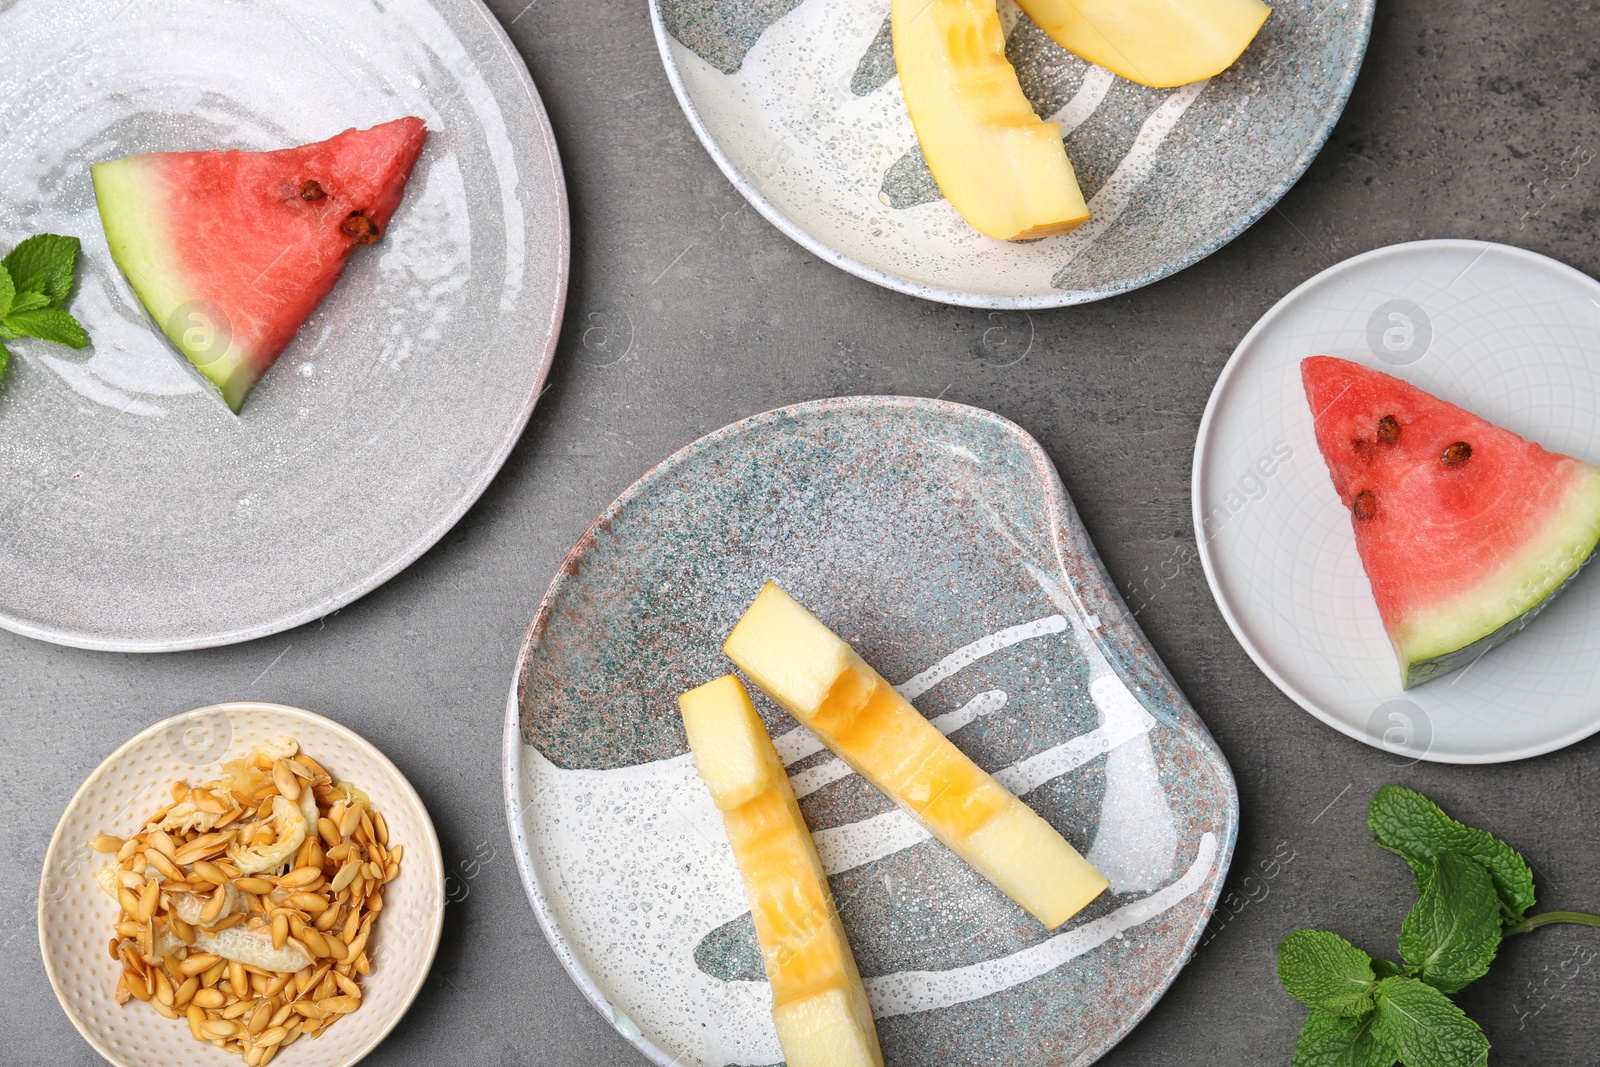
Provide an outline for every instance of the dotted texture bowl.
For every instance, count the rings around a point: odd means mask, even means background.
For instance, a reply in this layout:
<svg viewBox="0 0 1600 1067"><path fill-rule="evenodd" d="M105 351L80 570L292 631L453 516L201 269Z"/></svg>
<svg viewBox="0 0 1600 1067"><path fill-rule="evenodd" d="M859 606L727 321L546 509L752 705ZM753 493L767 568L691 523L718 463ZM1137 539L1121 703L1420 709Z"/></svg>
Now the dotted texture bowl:
<svg viewBox="0 0 1600 1067"><path fill-rule="evenodd" d="M1010 0L999 0L1009 58L1036 113L1058 124L1093 217L1071 234L1027 242L1002 242L979 235L941 197L919 149L895 72L887 19L889 0L650 0L656 35L670 81L693 128L729 179L768 220L819 257L872 282L920 297L980 308L1044 308L1087 302L1149 284L1207 256L1250 226L1293 185L1327 138L1350 93L1369 38L1375 0L1282 0L1238 63L1210 80L1171 90L1142 87L1082 61L1053 42Z"/></svg>
<svg viewBox="0 0 1600 1067"><path fill-rule="evenodd" d="M1379 248L1330 267L1285 296L1246 334L1218 379L1200 426L1193 469L1192 499L1201 560L1221 612L1248 654L1285 694L1334 729L1395 754L1395 763L1425 759L1453 763L1484 763L1526 758L1570 745L1600 729L1600 578L1592 563L1521 632L1465 668L1405 691L1357 550L1349 513L1340 503L1317 446L1298 366L1307 355L1332 354L1390 373L1557 452L1600 464L1600 282L1550 258L1510 246L1465 240L1432 240Z"/></svg>
<svg viewBox="0 0 1600 1067"><path fill-rule="evenodd" d="M82 238L78 284L70 306L93 340L81 353L30 338L7 343L14 355L0 383L0 625L32 637L87 648L145 652L204 647L261 637L330 614L395 575L447 532L493 479L530 416L553 356L568 276L568 218L560 163L545 113L523 62L480 0L391 0L329 4L315 0L176 0L108 5L98 0L0 1L0 191L0 251L41 230ZM151 151L284 148L412 114L427 121L429 137L383 240L352 255L340 280L234 416L151 323L111 257L98 215L89 168L95 162ZM215 339L228 325L198 310L177 324L189 336Z"/></svg>
<svg viewBox="0 0 1600 1067"><path fill-rule="evenodd" d="M240 1067L242 1058L194 1040L184 1019L167 1020L136 1000L120 1006L112 999L120 968L106 953L118 907L97 885L94 873L113 859L88 850L87 842L100 831L122 837L136 832L148 815L170 801L169 785L180 778L195 783L221 775L220 762L240 758L266 738L290 734L337 779L349 779L366 791L389 825L391 841L406 846L400 875L384 890L384 907L373 930L372 973L362 980L363 1005L317 1038L298 1040L272 1061L276 1064L346 1067L368 1054L400 1020L425 981L440 939L444 904L443 860L433 825L419 797L396 767L370 743L339 724L308 711L266 703L226 703L206 707L156 723L120 747L93 772L68 804L48 848L40 884L38 931L44 966L62 1007L81 1034L108 1062L124 1067Z"/></svg>
<svg viewBox="0 0 1600 1067"><path fill-rule="evenodd" d="M1149 1010L1190 955L1220 889L1236 835L1237 798L1228 765L1125 611L1043 451L1018 426L980 409L914 398L869 397L818 401L752 417L687 446L629 488L578 543L541 605L524 648L506 718L507 812L524 884L548 938L576 981L621 1032L657 1064L770 1064L781 1060L748 905L717 811L694 771L676 706L678 693L731 670L719 645L766 579L775 579L854 645L967 753L1021 795L1108 875L1113 889L1052 934L826 753L758 691L753 693L788 765L868 986L888 1062L898 1067L1088 1063L1114 1044Z"/></svg>

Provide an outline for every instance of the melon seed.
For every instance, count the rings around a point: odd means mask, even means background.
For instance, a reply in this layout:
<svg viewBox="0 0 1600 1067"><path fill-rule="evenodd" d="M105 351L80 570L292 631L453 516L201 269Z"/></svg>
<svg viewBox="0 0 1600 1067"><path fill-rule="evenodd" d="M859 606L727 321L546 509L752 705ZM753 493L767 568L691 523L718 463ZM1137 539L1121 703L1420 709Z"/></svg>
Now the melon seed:
<svg viewBox="0 0 1600 1067"><path fill-rule="evenodd" d="M308 201L316 201L325 198L327 194L325 192L318 182L314 180L309 180L303 186L300 192L301 199Z"/></svg>
<svg viewBox="0 0 1600 1067"><path fill-rule="evenodd" d="M341 228L344 233L357 239L359 244L368 245L376 242L379 238L379 231L377 226L359 210L351 213L341 224Z"/></svg>
<svg viewBox="0 0 1600 1067"><path fill-rule="evenodd" d="M1454 467L1462 465L1470 458L1472 451L1470 444L1463 442L1455 442L1448 446L1441 457L1441 463L1447 467Z"/></svg>
<svg viewBox="0 0 1600 1067"><path fill-rule="evenodd" d="M1377 503L1375 495L1371 490L1362 490L1356 494L1353 502L1352 509L1355 519L1363 522L1372 519L1376 513Z"/></svg>
<svg viewBox="0 0 1600 1067"><path fill-rule="evenodd" d="M1379 442L1390 445L1397 443L1400 435L1400 426L1394 415L1385 415L1378 421L1377 434Z"/></svg>

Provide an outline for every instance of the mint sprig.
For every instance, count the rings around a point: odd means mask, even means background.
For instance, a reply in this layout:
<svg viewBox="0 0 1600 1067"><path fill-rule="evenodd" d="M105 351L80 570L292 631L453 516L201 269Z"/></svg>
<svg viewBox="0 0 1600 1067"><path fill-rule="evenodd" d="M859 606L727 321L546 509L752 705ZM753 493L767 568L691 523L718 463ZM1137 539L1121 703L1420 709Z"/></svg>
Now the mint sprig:
<svg viewBox="0 0 1600 1067"><path fill-rule="evenodd" d="M1429 861L1442 850L1465 854L1482 865L1490 873L1506 915L1507 926L1517 921L1536 902L1532 872L1521 856L1510 846L1483 831L1458 823L1420 793L1394 784L1380 788L1368 809L1368 823L1382 847L1405 857L1420 881Z"/></svg>
<svg viewBox="0 0 1600 1067"><path fill-rule="evenodd" d="M10 356L3 342L23 337L33 337L79 349L85 348L90 341L81 324L63 309L71 293L80 243L78 238L51 234L40 234L20 242L0 263L0 372L4 371Z"/></svg>
<svg viewBox="0 0 1600 1067"><path fill-rule="evenodd" d="M1368 822L1381 846L1405 857L1413 872L1420 896L1402 925L1398 941L1405 966L1374 958L1334 933L1310 930L1292 932L1279 947L1278 972L1285 991L1313 1008L1301 1030L1292 1063L1297 1067L1485 1067L1490 1045L1480 1028L1449 997L1489 971L1503 938L1554 923L1600 926L1600 916L1563 910L1526 915L1536 901L1531 869L1511 846L1482 831L1458 823L1420 793L1393 784L1380 789L1369 807Z"/></svg>

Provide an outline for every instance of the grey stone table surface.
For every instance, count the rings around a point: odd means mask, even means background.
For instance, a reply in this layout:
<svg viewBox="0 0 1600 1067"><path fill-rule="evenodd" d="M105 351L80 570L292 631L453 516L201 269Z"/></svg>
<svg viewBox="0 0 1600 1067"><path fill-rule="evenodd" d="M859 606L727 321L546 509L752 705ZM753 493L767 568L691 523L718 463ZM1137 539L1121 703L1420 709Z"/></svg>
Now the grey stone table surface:
<svg viewBox="0 0 1600 1067"><path fill-rule="evenodd" d="M33 912L42 857L57 818L80 781L125 738L157 719L214 701L263 698L318 710L360 731L395 759L426 800L465 896L448 906L443 945L421 998L369 1064L637 1065L644 1062L584 1000L545 945L515 873L502 806L499 761L503 707L519 642L554 569L589 522L642 471L697 436L752 413L804 399L865 392L938 396L998 411L1031 431L1050 453L1119 587L1141 591L1139 622L1230 758L1242 793L1242 829L1225 903L1207 941L1151 1016L1102 1062L1115 1066L1287 1064L1304 1011L1277 989L1273 969L1277 940L1300 925L1334 927L1375 952L1389 952L1412 891L1403 863L1372 845L1362 810L1378 784L1403 780L1511 840L1533 859L1546 904L1600 910L1600 740L1531 761L1491 767L1404 766L1323 726L1293 706L1257 671L1226 628L1195 562L1188 487L1194 436L1210 387L1249 325L1295 284L1344 257L1388 243L1427 237L1472 237L1520 244L1600 275L1600 165L1600 6L1487 0L1397 0L1380 4L1370 51L1348 109L1324 151L1278 208L1229 246L1174 278L1101 304L1029 315L941 307L878 289L817 261L759 218L708 159L677 107L661 69L643 0L508 0L491 4L526 59L552 117L571 192L574 250L568 318L548 391L500 477L454 532L386 586L317 624L232 648L154 656L87 653L0 634L0 1064L98 1063L56 1004L39 959ZM1590 1065L1600 1061L1600 965L1600 932L1561 926L1506 943L1494 971L1459 998L1491 1036L1498 1064Z"/></svg>

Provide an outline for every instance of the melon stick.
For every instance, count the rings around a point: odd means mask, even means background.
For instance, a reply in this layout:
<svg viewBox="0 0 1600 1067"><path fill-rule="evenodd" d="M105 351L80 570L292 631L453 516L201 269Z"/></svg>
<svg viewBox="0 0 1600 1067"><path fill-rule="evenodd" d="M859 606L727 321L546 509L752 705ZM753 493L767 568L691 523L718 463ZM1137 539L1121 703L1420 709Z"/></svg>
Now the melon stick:
<svg viewBox="0 0 1600 1067"><path fill-rule="evenodd" d="M1108 887L1108 881L1053 828L951 743L842 640L775 584L769 581L723 645L725 653L757 685L838 756L1008 896L1052 930L1079 912Z"/></svg>
<svg viewBox="0 0 1600 1067"><path fill-rule="evenodd" d="M772 1016L788 1067L883 1067L869 1004L821 863L777 752L743 685L730 674L680 695L680 707L696 768L722 814L726 833L744 882L772 994Z"/></svg>

